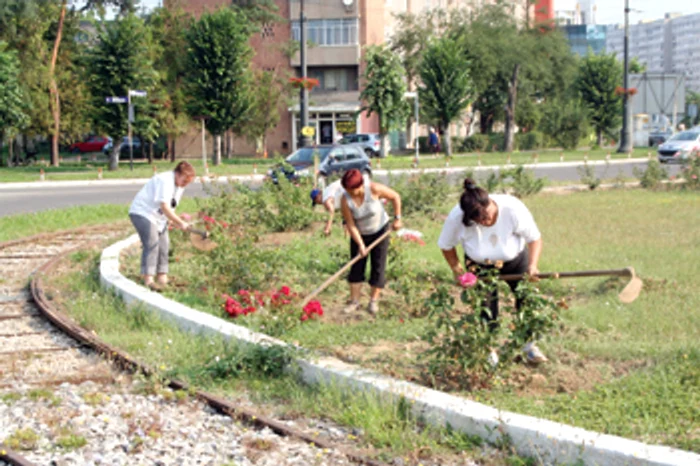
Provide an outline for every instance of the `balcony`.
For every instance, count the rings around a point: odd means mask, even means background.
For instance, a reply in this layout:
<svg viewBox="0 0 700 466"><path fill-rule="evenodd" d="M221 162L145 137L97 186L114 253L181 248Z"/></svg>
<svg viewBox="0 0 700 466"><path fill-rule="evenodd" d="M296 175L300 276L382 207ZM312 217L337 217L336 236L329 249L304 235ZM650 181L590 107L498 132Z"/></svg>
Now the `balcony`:
<svg viewBox="0 0 700 466"><path fill-rule="evenodd" d="M343 66L358 65L360 61L361 50L359 45L343 45L341 46L319 46L307 47L307 66ZM300 60L300 54L297 53L291 58L290 63L292 67L298 67L301 65Z"/></svg>

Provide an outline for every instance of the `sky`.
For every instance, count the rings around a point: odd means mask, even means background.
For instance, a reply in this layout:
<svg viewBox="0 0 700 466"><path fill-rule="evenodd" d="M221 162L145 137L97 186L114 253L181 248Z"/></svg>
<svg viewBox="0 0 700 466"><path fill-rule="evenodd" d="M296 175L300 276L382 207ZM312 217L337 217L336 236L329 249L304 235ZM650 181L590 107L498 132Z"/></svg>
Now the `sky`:
<svg viewBox="0 0 700 466"><path fill-rule="evenodd" d="M642 20L653 20L663 18L665 13L680 13L685 14L700 13L700 1L694 0L629 0L631 12L630 13L630 24L634 24ZM624 0L597 0L597 24L622 24L624 21ZM554 0L554 10L574 10L576 6L577 0Z"/></svg>
<svg viewBox="0 0 700 466"><path fill-rule="evenodd" d="M641 20L654 19L662 19L665 13L670 12L687 14L694 13L700 13L700 1L696 0L630 0L630 7L633 11L630 14L630 19L631 25ZM624 22L624 0L597 0L597 24L620 24ZM578 0L554 0L554 6L555 10L574 10ZM152 8L160 5L162 0L141 0L141 5L148 8Z"/></svg>

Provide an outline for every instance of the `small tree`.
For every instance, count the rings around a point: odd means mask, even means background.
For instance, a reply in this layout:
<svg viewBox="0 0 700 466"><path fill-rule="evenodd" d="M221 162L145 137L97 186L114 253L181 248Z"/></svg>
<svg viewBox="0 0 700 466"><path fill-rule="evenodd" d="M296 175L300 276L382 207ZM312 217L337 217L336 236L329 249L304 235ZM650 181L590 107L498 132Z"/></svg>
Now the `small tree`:
<svg viewBox="0 0 700 466"><path fill-rule="evenodd" d="M19 63L14 52L6 51L6 44L0 41L0 150L2 147L5 134L13 136L16 130L21 129L24 125L28 123L28 117L25 112L26 105L23 93L19 83ZM2 162L2 158L0 155L0 166Z"/></svg>
<svg viewBox="0 0 700 466"><path fill-rule="evenodd" d="M578 96L575 95L571 97L565 97L548 102L545 108L540 125L543 133L556 143L556 144L564 149L575 149L580 141L588 134L589 128L586 109Z"/></svg>
<svg viewBox="0 0 700 466"><path fill-rule="evenodd" d="M406 90L405 75L404 70L398 55L382 44L367 47L365 54L366 69L363 75L365 86L360 95L364 105L361 110L366 111L368 116L377 113L379 120L381 142L381 158L386 156L387 135L390 130L399 127L403 122L408 112L408 107L404 97Z"/></svg>
<svg viewBox="0 0 700 466"><path fill-rule="evenodd" d="M237 9L224 8L212 13L205 13L192 27L187 33L188 45L186 87L189 100L186 111L193 117L207 117L207 128L216 139L213 165L221 164L221 134L230 129L239 130L247 119L251 103L250 74L249 69L252 56L252 49L249 44L249 38L253 31L253 27L247 17Z"/></svg>
<svg viewBox="0 0 700 466"><path fill-rule="evenodd" d="M621 96L616 91L622 81L623 69L613 53L598 55L588 54L580 63L578 77L576 81L576 87L588 111L588 118L596 133L597 145L602 146L604 133L611 133L618 128L621 122Z"/></svg>
<svg viewBox="0 0 700 466"><path fill-rule="evenodd" d="M158 76L153 67L148 48L147 31L142 20L132 14L111 23L107 23L100 34L98 43L90 52L88 57L89 83L93 97L95 126L100 130L112 136L114 140L113 150L110 155L109 170L117 170L119 161L120 137L127 132L128 112L127 105L105 103L105 97L114 96L127 96L129 90L145 90L149 95L153 94ZM138 107L152 105L151 101L141 102L134 100L138 119L136 123L141 127L151 124L145 121L151 112L139 114Z"/></svg>
<svg viewBox="0 0 700 466"><path fill-rule="evenodd" d="M459 118L472 101L473 97L473 84L469 71L470 63L465 57L465 51L461 43L448 36L444 36L439 39L432 41L424 53L423 60L420 67L420 76L423 84L419 87L419 96L425 112L433 120L438 122L441 129L445 131L444 143L446 155L451 157L452 151L450 124Z"/></svg>
<svg viewBox="0 0 700 466"><path fill-rule="evenodd" d="M264 154L267 150L267 134L279 123L280 117L279 107L289 98L291 89L287 80L278 69L272 71L258 70L254 73L254 81L258 92L253 94L249 118L242 129L243 133L260 147Z"/></svg>

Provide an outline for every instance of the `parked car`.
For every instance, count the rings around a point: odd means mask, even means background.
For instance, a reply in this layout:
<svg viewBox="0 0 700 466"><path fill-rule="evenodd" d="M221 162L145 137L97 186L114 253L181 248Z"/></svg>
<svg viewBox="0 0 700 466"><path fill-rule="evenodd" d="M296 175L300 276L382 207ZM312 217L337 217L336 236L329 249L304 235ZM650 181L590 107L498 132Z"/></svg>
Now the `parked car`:
<svg viewBox="0 0 700 466"><path fill-rule="evenodd" d="M125 136L122 139L120 143L120 156L129 155L129 138ZM141 144L141 140L137 137L132 137L133 149L135 156L140 155ZM107 145L104 146L103 151L105 155L109 155L112 152L113 144L111 140Z"/></svg>
<svg viewBox="0 0 700 466"><path fill-rule="evenodd" d="M355 168L371 175L371 162L363 151L363 147L356 145L322 145L315 147L308 147L300 148L285 159L286 165L276 165L268 170L267 176L273 183L277 183L281 171L289 181L294 181L304 176L312 176L314 162L314 153L318 151L319 161L319 176L326 177L333 175L341 175L347 170Z"/></svg>
<svg viewBox="0 0 700 466"><path fill-rule="evenodd" d="M74 143L69 146L69 151L75 154L83 153L98 152L102 151L107 144L111 144L111 138L103 136L90 136L83 141Z"/></svg>
<svg viewBox="0 0 700 466"><path fill-rule="evenodd" d="M694 154L700 154L700 127L696 127L689 130L678 133L670 138L658 147L658 160L663 163L670 162L674 162L681 163L687 160Z"/></svg>
<svg viewBox="0 0 700 466"><path fill-rule="evenodd" d="M341 144L357 144L361 146L368 157L379 157L381 152L381 139L379 134L373 133L358 133L356 134L349 134L344 136L341 141Z"/></svg>

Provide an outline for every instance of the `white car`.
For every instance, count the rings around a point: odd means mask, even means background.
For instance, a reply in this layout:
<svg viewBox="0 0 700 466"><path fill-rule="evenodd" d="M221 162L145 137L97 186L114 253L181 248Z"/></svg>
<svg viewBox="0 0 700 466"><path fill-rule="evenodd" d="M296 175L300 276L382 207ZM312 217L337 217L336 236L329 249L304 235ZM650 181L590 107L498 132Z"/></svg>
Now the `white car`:
<svg viewBox="0 0 700 466"><path fill-rule="evenodd" d="M682 163L689 160L694 155L700 155L700 127L696 127L689 130L678 133L670 138L658 147L658 159L661 163L672 162Z"/></svg>

